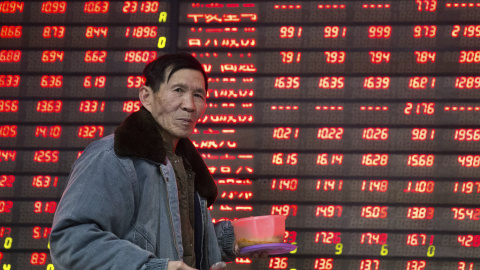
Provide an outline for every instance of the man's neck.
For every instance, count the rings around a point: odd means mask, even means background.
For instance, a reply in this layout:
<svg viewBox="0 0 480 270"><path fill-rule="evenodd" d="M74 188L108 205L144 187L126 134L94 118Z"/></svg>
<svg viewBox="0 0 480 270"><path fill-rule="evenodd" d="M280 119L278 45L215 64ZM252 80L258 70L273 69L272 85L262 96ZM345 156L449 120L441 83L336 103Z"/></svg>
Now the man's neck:
<svg viewBox="0 0 480 270"><path fill-rule="evenodd" d="M167 153L175 153L176 147L178 143L179 139L177 138L172 137L169 133L162 129L160 131L164 144Z"/></svg>

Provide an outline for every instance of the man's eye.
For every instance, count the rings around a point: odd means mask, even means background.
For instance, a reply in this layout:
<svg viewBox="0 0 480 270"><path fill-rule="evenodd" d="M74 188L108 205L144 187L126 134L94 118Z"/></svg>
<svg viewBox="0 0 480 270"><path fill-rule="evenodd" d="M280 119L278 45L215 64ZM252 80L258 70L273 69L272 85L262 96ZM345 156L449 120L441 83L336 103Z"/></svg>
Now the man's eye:
<svg viewBox="0 0 480 270"><path fill-rule="evenodd" d="M174 91L177 92L181 92L181 88L175 88Z"/></svg>

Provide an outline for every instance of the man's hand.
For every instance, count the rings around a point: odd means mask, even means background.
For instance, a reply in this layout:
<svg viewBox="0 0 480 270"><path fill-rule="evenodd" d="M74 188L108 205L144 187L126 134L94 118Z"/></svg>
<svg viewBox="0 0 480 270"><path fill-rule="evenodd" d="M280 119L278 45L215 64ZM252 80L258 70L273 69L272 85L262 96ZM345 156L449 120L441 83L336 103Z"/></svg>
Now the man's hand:
<svg viewBox="0 0 480 270"><path fill-rule="evenodd" d="M168 263L167 270L197 270L199 269L192 268L186 265L184 262L180 261L169 261Z"/></svg>

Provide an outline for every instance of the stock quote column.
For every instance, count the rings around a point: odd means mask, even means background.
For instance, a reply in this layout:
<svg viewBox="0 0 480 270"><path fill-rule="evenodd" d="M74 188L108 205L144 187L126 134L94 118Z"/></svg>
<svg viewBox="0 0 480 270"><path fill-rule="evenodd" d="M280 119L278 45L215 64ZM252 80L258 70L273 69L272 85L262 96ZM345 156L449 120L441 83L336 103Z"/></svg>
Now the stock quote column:
<svg viewBox="0 0 480 270"><path fill-rule="evenodd" d="M54 269L50 258L48 240L54 213L67 180L71 165L89 143L111 133L128 114L139 109L138 88L142 83L141 72L145 64L163 53L169 46L170 3L158 1L0 1L0 20L1 24L0 43L0 265L2 269Z"/></svg>
<svg viewBox="0 0 480 270"><path fill-rule="evenodd" d="M480 85L480 1L463 1L406 0L402 1L293 1L181 2L179 10L179 50L191 51L203 64L210 77L208 108L196 135L192 136L218 181L221 193L211 212L216 220L240 218L255 215L279 214L287 216L285 242L296 243L299 248L289 254L273 256L263 263L237 258L237 269L327 269L392 270L450 269L467 270L480 269L479 197Z"/></svg>

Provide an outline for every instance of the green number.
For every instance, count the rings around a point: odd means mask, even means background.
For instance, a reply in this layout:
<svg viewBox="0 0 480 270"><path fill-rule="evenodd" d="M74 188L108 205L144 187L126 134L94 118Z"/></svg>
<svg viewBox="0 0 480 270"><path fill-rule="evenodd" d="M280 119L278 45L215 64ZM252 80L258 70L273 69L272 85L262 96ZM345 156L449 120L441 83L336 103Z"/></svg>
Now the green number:
<svg viewBox="0 0 480 270"><path fill-rule="evenodd" d="M386 244L384 245L382 245L381 248L380 254L381 256L385 256L388 255L388 251L387 247L388 245Z"/></svg>
<svg viewBox="0 0 480 270"><path fill-rule="evenodd" d="M338 255L342 254L343 249L343 245L342 243L338 243L337 245L336 243L335 249L336 247L336 251L335 254Z"/></svg>
<svg viewBox="0 0 480 270"><path fill-rule="evenodd" d="M432 245L428 247L427 254L428 257L433 257L435 253L435 246Z"/></svg>

